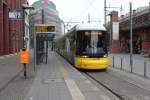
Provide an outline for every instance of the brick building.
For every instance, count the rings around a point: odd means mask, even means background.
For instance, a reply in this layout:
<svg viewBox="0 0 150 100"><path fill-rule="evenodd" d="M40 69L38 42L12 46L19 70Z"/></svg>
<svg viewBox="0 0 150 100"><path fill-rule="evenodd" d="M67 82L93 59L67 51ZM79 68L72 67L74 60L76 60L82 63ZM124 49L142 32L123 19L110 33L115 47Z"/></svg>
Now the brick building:
<svg viewBox="0 0 150 100"><path fill-rule="evenodd" d="M150 5L148 6L140 7L135 10L133 10L133 53L145 53L150 54ZM112 38L110 39L111 51L116 53L120 52L123 53L128 53L130 49L129 50L130 32L130 20L129 13L128 13L125 15L123 15L119 18L117 12L112 12L111 15L112 22L111 23L115 20L114 19L119 21L119 40L115 41ZM111 25L110 23L110 27L112 27ZM116 19L117 17L118 19ZM111 33L111 31L109 32ZM111 37L113 36L109 36ZM112 35L113 33L111 34Z"/></svg>
<svg viewBox="0 0 150 100"><path fill-rule="evenodd" d="M110 40L109 38L109 50L114 53L120 52L120 48L119 35L119 21L118 12L114 11L113 10L110 14L111 18L110 16L111 19L109 20L111 20L109 26L110 27L107 27L108 32L110 33L109 36ZM113 29L116 24L118 24L118 33L114 33L114 29Z"/></svg>
<svg viewBox="0 0 150 100"><path fill-rule="evenodd" d="M27 3L27 0L0 0L0 55L4 55L12 53L18 52L20 48L21 48L23 43L22 44L23 40L23 20L21 18L17 20L13 19L11 19L9 18L10 14L15 14L14 11L20 12L20 17L22 14L21 12L23 11L22 6L23 3Z"/></svg>

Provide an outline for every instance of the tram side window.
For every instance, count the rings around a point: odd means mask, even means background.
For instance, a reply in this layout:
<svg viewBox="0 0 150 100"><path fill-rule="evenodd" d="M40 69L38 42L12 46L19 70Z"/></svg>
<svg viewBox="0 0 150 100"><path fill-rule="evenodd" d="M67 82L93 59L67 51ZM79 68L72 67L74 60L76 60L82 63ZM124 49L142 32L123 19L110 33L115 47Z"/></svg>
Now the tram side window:
<svg viewBox="0 0 150 100"><path fill-rule="evenodd" d="M107 34L104 30L103 33L105 34L100 37L102 39L98 39L103 41L99 42L101 43L100 47L101 45L104 50L106 54L107 52L107 45L108 41L107 38Z"/></svg>
<svg viewBox="0 0 150 100"><path fill-rule="evenodd" d="M70 37L70 48L72 52L75 52L75 35L73 33Z"/></svg>
<svg viewBox="0 0 150 100"><path fill-rule="evenodd" d="M77 37L76 48L77 46L76 50L77 48L76 54L79 55L80 55L80 51L81 51L85 48L83 44L86 44L82 42L85 42L83 41L83 37L82 34L83 36L82 32L77 32Z"/></svg>

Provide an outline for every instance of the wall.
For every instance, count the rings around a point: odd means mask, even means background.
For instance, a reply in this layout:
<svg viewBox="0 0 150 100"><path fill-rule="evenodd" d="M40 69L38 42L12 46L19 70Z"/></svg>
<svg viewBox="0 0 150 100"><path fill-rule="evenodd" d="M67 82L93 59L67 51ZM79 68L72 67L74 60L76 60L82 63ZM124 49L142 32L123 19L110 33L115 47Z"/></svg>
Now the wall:
<svg viewBox="0 0 150 100"><path fill-rule="evenodd" d="M121 48L120 47L120 43L119 38L117 39L113 39L113 35L116 33L113 33L113 27L114 23L113 25L114 21L115 23L119 22L118 19L118 12L116 11L112 11L111 14L111 24L110 29L111 27L110 35L111 33L110 38L111 38L110 41L110 46L109 44L110 48L110 51L113 53L119 53ZM119 28L119 27L118 26L118 28ZM119 34L119 33L118 32L118 34Z"/></svg>
<svg viewBox="0 0 150 100"><path fill-rule="evenodd" d="M9 11L17 10L22 11L22 4L27 1L25 0L0 0L0 27L1 25L0 30L0 55L4 55L12 53L18 52L21 47L22 49L23 37L22 39L23 35L23 21L22 19L18 20L15 20L9 19Z"/></svg>

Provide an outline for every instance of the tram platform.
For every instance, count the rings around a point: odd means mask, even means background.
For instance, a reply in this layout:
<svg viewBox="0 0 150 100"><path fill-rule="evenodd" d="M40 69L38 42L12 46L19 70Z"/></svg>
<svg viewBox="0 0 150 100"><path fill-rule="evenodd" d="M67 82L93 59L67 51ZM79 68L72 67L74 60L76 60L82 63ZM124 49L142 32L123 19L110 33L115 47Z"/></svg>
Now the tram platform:
<svg viewBox="0 0 150 100"><path fill-rule="evenodd" d="M50 52L49 55L48 60L48 64L44 64L38 65L39 69L37 73L36 77L27 95L25 100L112 100L112 98L107 95L107 91L106 93L96 85L89 79L82 74L76 69L69 64L69 63L56 53L54 52Z"/></svg>

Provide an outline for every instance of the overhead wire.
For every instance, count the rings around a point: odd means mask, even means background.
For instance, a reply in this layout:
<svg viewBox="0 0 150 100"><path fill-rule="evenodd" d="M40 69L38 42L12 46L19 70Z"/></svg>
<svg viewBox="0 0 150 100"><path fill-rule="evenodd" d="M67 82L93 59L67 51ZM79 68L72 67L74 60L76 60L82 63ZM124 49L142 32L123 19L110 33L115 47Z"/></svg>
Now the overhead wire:
<svg viewBox="0 0 150 100"><path fill-rule="evenodd" d="M88 10L96 0L91 0L91 1L79 14L74 18L76 18L80 15L81 15L85 12L87 11L85 10ZM68 21L71 22L73 18L72 18Z"/></svg>

